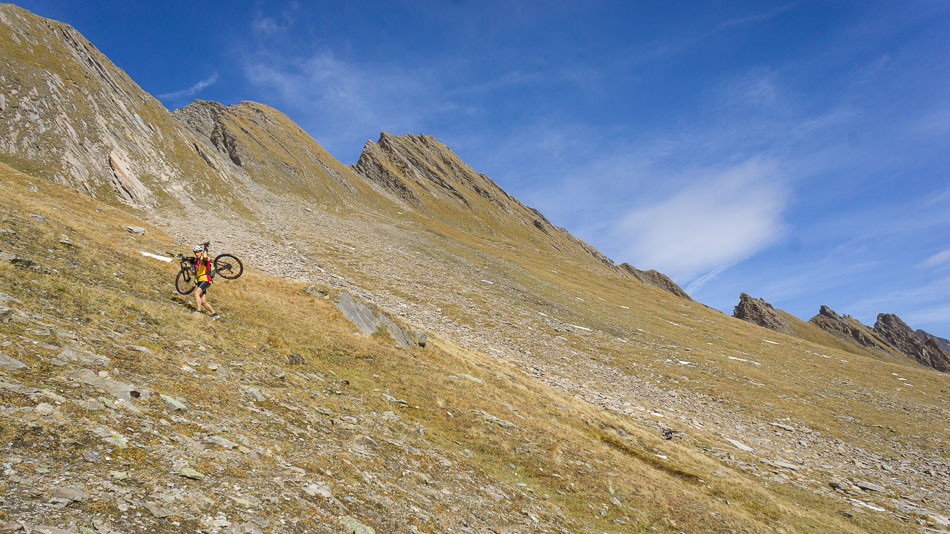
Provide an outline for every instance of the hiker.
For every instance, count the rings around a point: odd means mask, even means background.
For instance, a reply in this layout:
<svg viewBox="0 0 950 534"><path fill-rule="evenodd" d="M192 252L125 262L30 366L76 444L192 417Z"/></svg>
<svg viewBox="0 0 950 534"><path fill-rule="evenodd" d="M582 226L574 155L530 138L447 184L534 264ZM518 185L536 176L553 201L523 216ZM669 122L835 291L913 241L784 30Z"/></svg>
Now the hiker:
<svg viewBox="0 0 950 534"><path fill-rule="evenodd" d="M211 314L213 320L217 320L221 317L214 311L206 299L206 293L212 282L212 267L211 262L203 245L196 245L193 250L196 256L196 260L194 264L194 269L196 289L195 293L196 311L201 313L204 306Z"/></svg>

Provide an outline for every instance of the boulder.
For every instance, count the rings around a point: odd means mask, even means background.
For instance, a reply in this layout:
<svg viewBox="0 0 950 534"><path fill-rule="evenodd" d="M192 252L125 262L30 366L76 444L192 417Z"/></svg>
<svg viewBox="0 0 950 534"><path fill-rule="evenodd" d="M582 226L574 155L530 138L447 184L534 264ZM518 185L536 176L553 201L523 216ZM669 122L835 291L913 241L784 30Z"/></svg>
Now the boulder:
<svg viewBox="0 0 950 534"><path fill-rule="evenodd" d="M739 303L735 306L733 316L740 319L747 321L772 330L791 335L795 335L795 331L791 324L783 315L780 311L776 309L770 304L762 299L754 298L742 292Z"/></svg>
<svg viewBox="0 0 950 534"><path fill-rule="evenodd" d="M425 348L427 341L427 333L423 330L417 329L413 331L413 336L416 342L419 346Z"/></svg>
<svg viewBox="0 0 950 534"><path fill-rule="evenodd" d="M360 300L354 299L347 291L341 291L336 306L344 316L348 320L364 335L371 335L381 330L386 332L398 345L404 348L409 348L413 345L419 344L418 340L414 340L405 330L393 321L375 305L365 303Z"/></svg>

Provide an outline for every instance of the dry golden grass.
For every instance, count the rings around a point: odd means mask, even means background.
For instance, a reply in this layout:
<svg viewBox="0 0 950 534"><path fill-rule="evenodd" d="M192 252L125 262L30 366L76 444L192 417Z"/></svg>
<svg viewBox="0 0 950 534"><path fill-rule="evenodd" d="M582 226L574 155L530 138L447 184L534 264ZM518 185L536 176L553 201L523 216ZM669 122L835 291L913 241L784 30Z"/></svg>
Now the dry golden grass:
<svg viewBox="0 0 950 534"><path fill-rule="evenodd" d="M260 376L262 387L281 388L281 399L295 398L305 407L321 406L340 414L398 410L403 422L425 426L425 446L464 460L452 468L516 485L553 517L558 506L573 530L599 532L768 532L835 532L906 531L907 527L886 517L873 525L860 516L849 520L837 513L841 504L790 486L763 484L689 447L660 439L620 416L596 408L545 385L497 359L433 335L429 348L406 351L380 336L358 336L329 302L302 291L302 284L267 276L250 267L240 280L216 282L209 297L225 318L215 323L192 313L193 300L173 293L172 281L177 267L139 256L138 250L175 250L172 239L123 210L98 203L64 188L0 167L2 224L17 231L3 246L57 271L44 274L5 266L0 269L0 290L24 300L24 308L42 309L72 326L81 337L108 334L116 342L113 363L126 374L147 378L151 387L225 420L241 421L242 407L230 400L239 394L236 383L203 381L181 370L186 361L175 343L184 338L203 346L208 359L245 365L256 364L287 372L287 377ZM599 321L607 330L628 328L603 310L621 300L636 307L637 322L656 336L699 347L690 358L717 358L717 375L700 368L676 369L669 377L687 375L705 390L751 409L791 416L840 433L822 412L830 406L777 402L773 388L805 394L830 377L855 377L855 365L833 364L810 375L800 373L803 354L819 348L804 341L763 333L782 342L781 354L762 353L762 370L719 358L720 351L749 349L749 326L692 303L685 304L621 278L599 281L583 270L564 268L555 276L530 257L518 256L524 271L511 274L529 284L541 279L536 298L574 314L572 321ZM314 372L328 381L347 380L347 395L312 396L297 375ZM908 431L913 423L854 401L848 412ZM289 437L285 422L302 425L306 422L274 401L264 404L285 418L252 431ZM122 451L120 457L144 473L161 471L158 459L135 447ZM357 468L311 453L308 468L332 469L344 480L357 480ZM19 379L41 385L58 371L39 366L35 355L11 352L34 367ZM920 386L908 395L924 395L940 383L925 372L899 367ZM654 371L663 372L653 353L640 349L614 357L621 368L629 361L650 362ZM520 428L505 430L485 423L476 409L513 422ZM194 464L199 471L238 474L238 468L209 461ZM573 292L587 294L591 306L585 312L572 309L566 296ZM869 383L886 378L894 365L867 369ZM706 322L715 322L716 350L700 350L713 331ZM146 225L147 235L133 238L122 226ZM274 446L289 451L316 445L274 441ZM154 357L121 349L131 344L148 346ZM380 391L408 402L402 410L384 400ZM300 354L306 363L290 368L286 354ZM199 429L176 423L173 430L187 436ZM687 327L684 331L660 326L669 318ZM350 461L369 468L386 457ZM58 244L59 234L70 235L74 246ZM41 187L39 194L25 189L28 178ZM748 379L771 386L750 391ZM623 503L622 509L608 503L612 495ZM38 222L28 214L41 214L48 222ZM482 380L481 384L460 376L464 373ZM828 400L837 407L849 399Z"/></svg>

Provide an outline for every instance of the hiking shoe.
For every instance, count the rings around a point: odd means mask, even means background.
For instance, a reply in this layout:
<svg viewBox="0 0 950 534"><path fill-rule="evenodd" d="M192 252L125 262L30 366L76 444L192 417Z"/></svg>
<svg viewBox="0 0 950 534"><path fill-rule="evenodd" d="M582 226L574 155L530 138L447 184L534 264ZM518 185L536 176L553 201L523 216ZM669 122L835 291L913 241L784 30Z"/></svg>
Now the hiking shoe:
<svg viewBox="0 0 950 534"><path fill-rule="evenodd" d="M220 319L220 318L219 314L216 313L212 315L212 320L216 320Z"/></svg>

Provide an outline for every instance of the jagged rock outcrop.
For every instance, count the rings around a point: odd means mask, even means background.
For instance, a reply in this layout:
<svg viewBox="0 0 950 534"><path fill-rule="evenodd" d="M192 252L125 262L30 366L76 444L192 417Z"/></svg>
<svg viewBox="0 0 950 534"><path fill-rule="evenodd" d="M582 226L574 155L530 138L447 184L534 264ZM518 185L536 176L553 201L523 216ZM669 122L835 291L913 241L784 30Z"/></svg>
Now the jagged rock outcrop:
<svg viewBox="0 0 950 534"><path fill-rule="evenodd" d="M691 297L666 275L653 269L644 271L636 268L625 262L618 265L623 272L644 283L673 294L677 296L692 301Z"/></svg>
<svg viewBox="0 0 950 534"><path fill-rule="evenodd" d="M880 313L873 328L875 332L888 341L888 343L908 356L929 367L945 372L950 372L950 354L943 350L933 338L919 335L895 314Z"/></svg>
<svg viewBox="0 0 950 534"><path fill-rule="evenodd" d="M809 321L828 333L842 340L861 346L879 350L886 353L891 353L891 348L868 327L849 316L840 316L826 305L822 305L818 314L812 317Z"/></svg>
<svg viewBox="0 0 950 534"><path fill-rule="evenodd" d="M791 324L782 315L779 310L776 309L769 303L760 298L754 298L745 293L741 293L739 303L735 306L733 316L740 319L783 333L791 335L795 335L795 331Z"/></svg>
<svg viewBox="0 0 950 534"><path fill-rule="evenodd" d="M926 331L921 329L917 329L916 332L919 335L925 338L930 338L934 340L940 348L944 350L950 352L950 340L937 336L933 335Z"/></svg>

